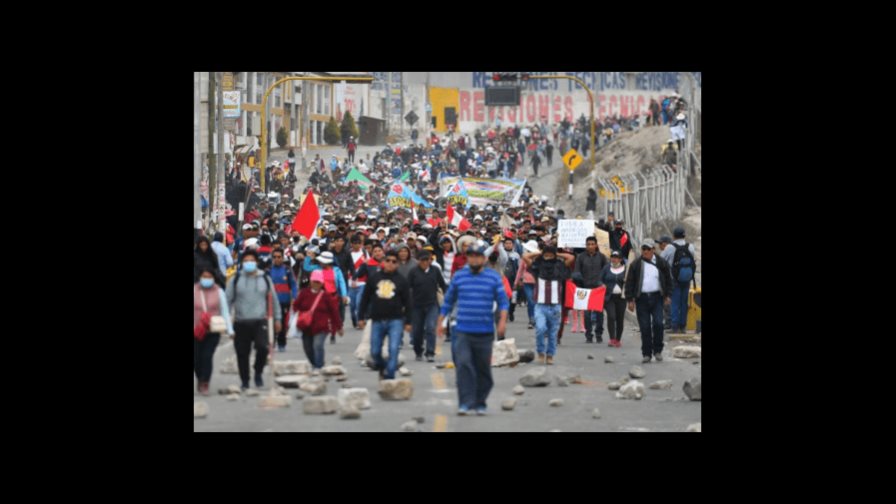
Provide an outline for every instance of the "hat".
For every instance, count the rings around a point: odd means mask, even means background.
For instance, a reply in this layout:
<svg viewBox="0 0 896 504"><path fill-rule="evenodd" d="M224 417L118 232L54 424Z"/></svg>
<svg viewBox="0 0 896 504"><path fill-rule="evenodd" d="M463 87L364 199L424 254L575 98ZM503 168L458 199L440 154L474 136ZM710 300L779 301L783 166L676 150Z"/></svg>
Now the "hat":
<svg viewBox="0 0 896 504"><path fill-rule="evenodd" d="M417 238L417 237L416 233L412 232L408 233L406 238L408 239L412 239L416 240Z"/></svg>
<svg viewBox="0 0 896 504"><path fill-rule="evenodd" d="M488 243L482 240L476 240L468 247L466 251L467 255L474 254L484 255L485 252L489 247Z"/></svg>
<svg viewBox="0 0 896 504"><path fill-rule="evenodd" d="M480 220L480 221L484 219L479 215L476 215L473 220L476 221L476 220Z"/></svg>
<svg viewBox="0 0 896 504"><path fill-rule="evenodd" d="M622 225L624 224L624 220L620 219L618 219L614 221L614 225Z"/></svg>
<svg viewBox="0 0 896 504"><path fill-rule="evenodd" d="M322 270L316 270L311 273L310 281L315 282L324 283L324 275Z"/></svg>
<svg viewBox="0 0 896 504"><path fill-rule="evenodd" d="M422 228L427 230L432 229L433 229L433 226L429 223L428 222L423 224Z"/></svg>
<svg viewBox="0 0 896 504"><path fill-rule="evenodd" d="M684 238L685 236L685 232L684 228L679 226L674 229L673 230L673 236L676 238Z"/></svg>
<svg viewBox="0 0 896 504"><path fill-rule="evenodd" d="M655 243L653 239L647 238L641 243L641 247L648 247L652 249L655 248Z"/></svg>
<svg viewBox="0 0 896 504"><path fill-rule="evenodd" d="M246 249L258 247L258 239L256 238L250 238L247 240L245 245Z"/></svg>
<svg viewBox="0 0 896 504"><path fill-rule="evenodd" d="M252 224L248 223L247 223L242 226L243 231L244 230L251 230L252 228Z"/></svg>
<svg viewBox="0 0 896 504"><path fill-rule="evenodd" d="M321 253L319 257L316 258L318 262L322 263L323 264L329 264L333 263L334 259L332 252L328 251L324 251L326 252Z"/></svg>
<svg viewBox="0 0 896 504"><path fill-rule="evenodd" d="M339 228L335 225L332 224L328 226L328 231L337 231L338 229Z"/></svg>
<svg viewBox="0 0 896 504"><path fill-rule="evenodd" d="M685 114L683 113L679 113L676 117L677 120L684 120L685 118Z"/></svg>
<svg viewBox="0 0 896 504"><path fill-rule="evenodd" d="M529 252L537 252L539 249L537 242L534 240L530 240L524 244L523 245L524 250L528 251Z"/></svg>
<svg viewBox="0 0 896 504"><path fill-rule="evenodd" d="M504 235L503 235L505 239L513 239L513 231L509 229L505 231Z"/></svg>
<svg viewBox="0 0 896 504"><path fill-rule="evenodd" d="M616 257L621 258L621 254L620 251L617 250L612 252L610 256L612 259L612 257Z"/></svg>
<svg viewBox="0 0 896 504"><path fill-rule="evenodd" d="M382 232L387 233L387 230L385 228L381 227L376 230L376 233Z"/></svg>
<svg viewBox="0 0 896 504"><path fill-rule="evenodd" d="M317 254L321 251L320 250L317 246L312 245L306 249L306 252L311 253Z"/></svg>
<svg viewBox="0 0 896 504"><path fill-rule="evenodd" d="M541 222L548 222L552 219L550 217L546 216L542 218Z"/></svg>
<svg viewBox="0 0 896 504"><path fill-rule="evenodd" d="M531 228L527 235L537 235L537 234L536 230L532 229Z"/></svg>
<svg viewBox="0 0 896 504"><path fill-rule="evenodd" d="M665 235L663 236L662 236L655 241L658 243L671 243L671 238Z"/></svg>

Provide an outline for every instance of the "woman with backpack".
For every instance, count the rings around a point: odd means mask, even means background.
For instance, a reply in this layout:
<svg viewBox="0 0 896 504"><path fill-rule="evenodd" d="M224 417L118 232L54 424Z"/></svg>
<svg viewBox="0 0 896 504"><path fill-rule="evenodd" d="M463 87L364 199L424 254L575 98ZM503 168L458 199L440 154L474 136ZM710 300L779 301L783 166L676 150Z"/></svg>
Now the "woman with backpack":
<svg viewBox="0 0 896 504"><path fill-rule="evenodd" d="M297 328L302 331L302 338L305 353L313 368L318 370L325 365L324 355L325 343L328 332L332 334L338 332L341 337L344 333L342 323L338 310L338 303L334 297L326 294L324 290L324 274L322 270L316 270L311 273L310 286L301 290L291 308L298 313ZM310 317L302 315L310 312Z"/></svg>

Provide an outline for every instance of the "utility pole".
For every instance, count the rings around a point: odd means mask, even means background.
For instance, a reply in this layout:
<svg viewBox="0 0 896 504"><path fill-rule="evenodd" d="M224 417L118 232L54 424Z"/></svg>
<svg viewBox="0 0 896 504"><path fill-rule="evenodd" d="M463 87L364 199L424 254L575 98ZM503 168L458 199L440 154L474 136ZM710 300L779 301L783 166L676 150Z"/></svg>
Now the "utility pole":
<svg viewBox="0 0 896 504"><path fill-rule="evenodd" d="M201 161L200 119L201 113L201 72L194 72L194 215L193 219L195 228L201 228L201 208L200 197Z"/></svg>
<svg viewBox="0 0 896 504"><path fill-rule="evenodd" d="M224 153L223 140L224 136L223 111L223 74L218 71L216 75L217 89L217 146L216 173L217 185L209 188L215 187L216 191L216 200L215 210L217 219L217 230L222 233L226 233L225 206L225 187L224 164Z"/></svg>
<svg viewBox="0 0 896 504"><path fill-rule="evenodd" d="M216 76L214 72L208 72L209 77L208 94L208 155L207 155L209 171L208 191L209 195L209 199L208 214L210 215L216 204L215 192L216 184L216 166L214 154L214 138L216 109L215 96ZM207 220L204 228L208 228Z"/></svg>
<svg viewBox="0 0 896 504"><path fill-rule="evenodd" d="M404 97L403 93L404 89L403 78L403 73L405 72L400 72L400 79L399 83L400 87L401 106L400 111L400 133L403 137L404 133Z"/></svg>

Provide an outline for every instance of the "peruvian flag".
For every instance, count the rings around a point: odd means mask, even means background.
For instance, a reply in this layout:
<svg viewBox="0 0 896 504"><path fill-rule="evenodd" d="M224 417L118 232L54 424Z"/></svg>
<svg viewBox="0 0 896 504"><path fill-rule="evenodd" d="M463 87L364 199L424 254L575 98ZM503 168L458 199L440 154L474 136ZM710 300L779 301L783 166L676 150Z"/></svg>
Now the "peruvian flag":
<svg viewBox="0 0 896 504"><path fill-rule="evenodd" d="M453 224L457 227L459 231L464 232L472 226L470 222L465 218L455 212L453 206L449 205L447 208L446 217L449 224Z"/></svg>
<svg viewBox="0 0 896 504"><path fill-rule="evenodd" d="M320 214L312 189L307 194L302 205L293 222L291 228L310 240L314 237L314 233L320 218Z"/></svg>
<svg viewBox="0 0 896 504"><path fill-rule="evenodd" d="M606 286L602 286L594 289L577 288L572 281L567 279L565 301L564 306L572 309L602 312L604 304L606 290Z"/></svg>

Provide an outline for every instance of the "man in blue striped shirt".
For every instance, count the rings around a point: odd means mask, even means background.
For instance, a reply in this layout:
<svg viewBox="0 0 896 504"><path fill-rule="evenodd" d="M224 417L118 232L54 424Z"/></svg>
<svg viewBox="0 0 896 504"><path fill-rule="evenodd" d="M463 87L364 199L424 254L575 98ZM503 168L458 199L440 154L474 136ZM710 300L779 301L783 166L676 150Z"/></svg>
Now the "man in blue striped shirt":
<svg viewBox="0 0 896 504"><path fill-rule="evenodd" d="M457 321L452 338L452 354L455 363L459 401L458 415L467 415L473 408L478 415L486 415L486 399L493 385L491 373L491 361L495 329L494 316L494 302L501 314L497 327L498 339L504 339L509 304L501 276L496 270L484 269L485 259L484 253L489 246L486 242L479 240L466 249L467 266L456 272L448 288L436 327L439 339L444 337L443 321L457 303Z"/></svg>

